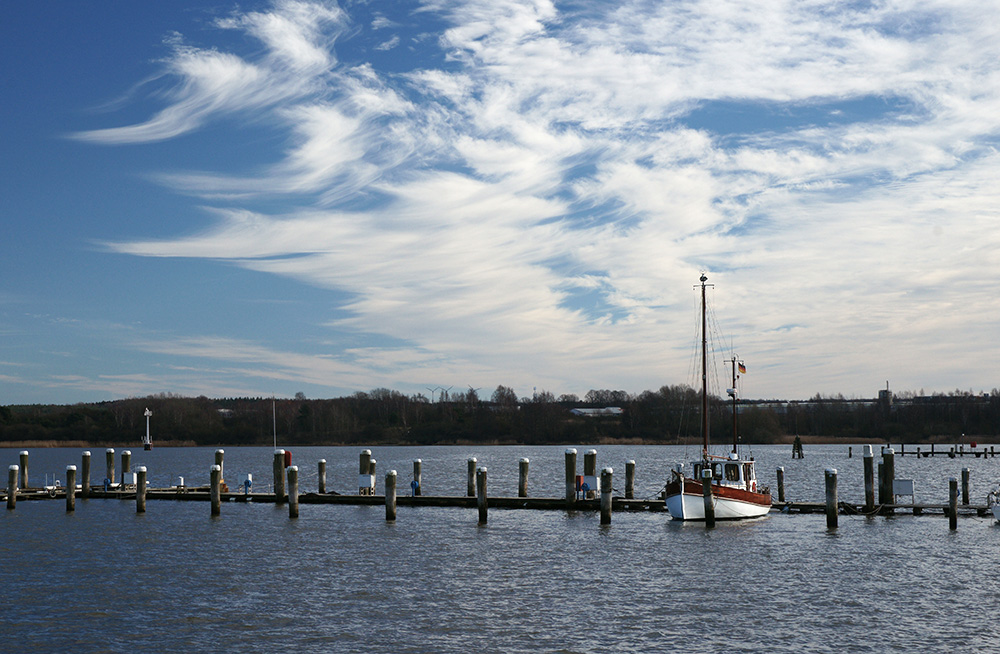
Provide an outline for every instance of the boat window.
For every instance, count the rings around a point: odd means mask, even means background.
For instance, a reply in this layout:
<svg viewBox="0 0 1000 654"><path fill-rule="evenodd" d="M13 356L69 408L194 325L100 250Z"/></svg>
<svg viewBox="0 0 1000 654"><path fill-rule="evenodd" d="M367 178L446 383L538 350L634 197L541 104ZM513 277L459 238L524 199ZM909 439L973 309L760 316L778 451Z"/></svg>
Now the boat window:
<svg viewBox="0 0 1000 654"><path fill-rule="evenodd" d="M753 464L748 462L743 464L744 468L744 479L748 481L754 479Z"/></svg>
<svg viewBox="0 0 1000 654"><path fill-rule="evenodd" d="M722 467L722 463L714 463L713 466L713 477L716 479L722 479L723 474Z"/></svg>
<svg viewBox="0 0 1000 654"><path fill-rule="evenodd" d="M725 477L727 481L731 481L736 482L740 481L740 475L739 464L733 463L726 463L725 466Z"/></svg>

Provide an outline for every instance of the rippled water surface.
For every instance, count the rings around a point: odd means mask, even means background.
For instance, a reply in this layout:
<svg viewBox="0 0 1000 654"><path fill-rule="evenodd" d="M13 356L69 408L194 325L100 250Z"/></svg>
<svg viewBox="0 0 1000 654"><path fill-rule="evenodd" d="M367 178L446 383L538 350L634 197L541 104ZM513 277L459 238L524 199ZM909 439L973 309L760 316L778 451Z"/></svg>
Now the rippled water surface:
<svg viewBox="0 0 1000 654"><path fill-rule="evenodd" d="M721 523L715 528L672 522L662 513L615 513L611 527L600 528L596 513L492 509L487 526L479 526L475 509L399 507L396 523L386 523L382 506L301 505L299 519L290 521L285 506L227 503L213 520L205 502L148 501L147 514L136 515L134 501L78 500L76 512L67 515L63 501L24 501L0 515L0 580L4 651L365 652L646 652L676 650L747 652L988 651L1000 646L1000 629L991 617L1000 599L1000 527L987 519L963 517L953 533L942 516L875 518L840 516L840 528L827 531L824 515L772 515L753 522ZM381 474L390 467L399 470L401 491L408 487L413 458L422 458L425 494L463 495L468 455L489 467L491 495L516 495L518 459L531 458L531 495L562 495L563 447L435 448L372 448ZM774 467L784 465L788 496L798 500L822 500L824 467L839 469L841 500L862 499L860 445L849 460L845 446L807 446L806 460L792 461L786 448L755 448L764 482L774 484ZM970 467L976 503L1000 477L1000 459L905 459L896 459L897 476L915 479L919 501L945 501L948 479ZM637 461L637 496L654 496L672 465L696 454L679 447L598 446L598 464L615 467L617 489L627 457ZM168 485L184 474L189 484L207 482L213 448L162 449L149 452L133 449L133 465L147 465L153 486ZM356 482L358 448L294 448L294 461L303 469L302 491L315 490L315 460L328 460L328 488L348 493ZM269 484L271 448L227 448L226 478L252 471L259 491ZM66 463L79 464L80 450L40 449L31 452L32 485L47 475L64 478ZM103 450L94 450L92 478L103 477ZM17 450L0 450L0 465L17 463Z"/></svg>

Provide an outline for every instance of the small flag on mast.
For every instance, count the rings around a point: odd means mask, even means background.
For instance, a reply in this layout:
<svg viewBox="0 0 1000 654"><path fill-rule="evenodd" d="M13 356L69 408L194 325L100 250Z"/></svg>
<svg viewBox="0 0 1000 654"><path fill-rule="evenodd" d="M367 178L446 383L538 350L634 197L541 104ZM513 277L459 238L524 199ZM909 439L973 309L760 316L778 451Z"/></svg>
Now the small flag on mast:
<svg viewBox="0 0 1000 654"><path fill-rule="evenodd" d="M740 374L746 374L746 368L743 362L738 362L738 369Z"/></svg>

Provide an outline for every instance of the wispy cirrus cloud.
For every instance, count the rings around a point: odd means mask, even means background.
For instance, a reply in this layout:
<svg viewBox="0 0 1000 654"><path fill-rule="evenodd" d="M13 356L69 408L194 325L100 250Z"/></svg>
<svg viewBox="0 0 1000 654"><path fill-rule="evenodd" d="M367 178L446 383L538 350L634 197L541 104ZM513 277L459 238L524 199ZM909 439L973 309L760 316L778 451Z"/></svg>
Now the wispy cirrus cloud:
<svg viewBox="0 0 1000 654"><path fill-rule="evenodd" d="M923 373L908 352L922 347L977 368L960 344L943 348L940 340L954 328L955 294L978 313L973 332L986 335L999 321L980 284L950 286L995 267L996 179L1000 92L995 65L1000 42L985 5L972 3L848 5L806 2L575 3L571 11L544 0L424 2L415 16L432 14L448 26L438 35L441 58L400 73L335 53L353 25L350 14L331 3L287 2L217 22L219 28L245 31L265 47L253 58L178 45L165 68L178 83L169 105L145 123L83 133L80 138L109 143L166 139L242 111L273 119L287 131L286 149L265 171L162 173L159 179L181 191L232 205L210 210L217 220L200 233L161 240L110 244L114 250L138 255L227 259L249 268L351 293L336 327L405 341L419 357L379 356L376 351L323 371L363 383L367 376L418 383L417 375L467 374L487 383L529 384L540 376L559 389L606 384L638 389L669 380L680 355L660 345L670 334L687 333L685 306L695 270L708 268L725 280L727 303L748 348L782 361L763 377L776 394L797 394L811 382L830 392L873 385L891 369L918 387ZM379 15L370 23L380 44L395 43L399 23ZM258 206L281 195L292 195L278 212ZM800 369L823 364L822 383ZM856 348L860 332L878 354ZM840 368L829 368L830 351L837 352ZM942 362L944 379L956 373Z"/></svg>

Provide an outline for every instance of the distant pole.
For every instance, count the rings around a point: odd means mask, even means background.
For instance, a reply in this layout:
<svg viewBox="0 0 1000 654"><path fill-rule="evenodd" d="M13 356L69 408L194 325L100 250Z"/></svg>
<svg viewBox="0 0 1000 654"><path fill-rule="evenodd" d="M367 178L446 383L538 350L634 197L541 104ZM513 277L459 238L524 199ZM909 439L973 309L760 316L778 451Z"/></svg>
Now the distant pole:
<svg viewBox="0 0 1000 654"><path fill-rule="evenodd" d="M478 468L476 474L476 480L477 502L479 518L479 525L485 525L488 521L487 481L487 467L483 466Z"/></svg>
<svg viewBox="0 0 1000 654"><path fill-rule="evenodd" d="M276 443L276 408L275 399L272 395L272 416L273 438L273 447L277 450Z"/></svg>
<svg viewBox="0 0 1000 654"><path fill-rule="evenodd" d="M106 451L106 479L109 486L115 483L115 450L109 447Z"/></svg>
<svg viewBox="0 0 1000 654"><path fill-rule="evenodd" d="M784 471L784 467L778 467L776 471L777 478L778 498L778 503L785 503Z"/></svg>
<svg viewBox="0 0 1000 654"><path fill-rule="evenodd" d="M396 520L396 511L397 499L396 494L397 474L397 470L389 470L385 476L385 518L388 523Z"/></svg>
<svg viewBox="0 0 1000 654"><path fill-rule="evenodd" d="M952 476L949 481L949 527L952 531L957 529L958 488L958 480Z"/></svg>
<svg viewBox="0 0 1000 654"><path fill-rule="evenodd" d="M600 525L611 525L612 503L612 484L613 468L607 467L601 471L600 490Z"/></svg>
<svg viewBox="0 0 1000 654"><path fill-rule="evenodd" d="M327 463L325 459L320 459L318 462L318 493L322 494L326 494L326 465Z"/></svg>
<svg viewBox="0 0 1000 654"><path fill-rule="evenodd" d="M963 468L961 472L962 486L962 505L969 505L970 485L970 468Z"/></svg>
<svg viewBox="0 0 1000 654"><path fill-rule="evenodd" d="M219 516L221 513L221 470L219 466L213 465L210 471L210 480L211 490L210 494L211 504L211 516Z"/></svg>
<svg viewBox="0 0 1000 654"><path fill-rule="evenodd" d="M529 463L530 463L528 458L521 458L519 464L519 472L518 497L528 497L527 486L528 488Z"/></svg>
<svg viewBox="0 0 1000 654"><path fill-rule="evenodd" d="M73 512L75 508L76 473L77 469L75 465L68 465L66 469L66 475L67 479L66 486L66 508L67 512Z"/></svg>
<svg viewBox="0 0 1000 654"><path fill-rule="evenodd" d="M224 464L224 457L225 451L222 449L217 449L215 452L215 464L220 467L220 478L222 483L225 483Z"/></svg>
<svg viewBox="0 0 1000 654"><path fill-rule="evenodd" d="M273 468L273 476L275 500L276 504L282 504L285 500L284 473L285 468L284 464L285 456L285 452L282 448L274 451Z"/></svg>
<svg viewBox="0 0 1000 654"><path fill-rule="evenodd" d="M865 513L871 513L874 511L875 498L874 483L874 457L871 445L865 445L863 452L863 467L864 481L865 503Z"/></svg>
<svg viewBox="0 0 1000 654"><path fill-rule="evenodd" d="M10 465L9 470L7 492L7 507L10 511L16 508L17 487L18 482L19 465Z"/></svg>
<svg viewBox="0 0 1000 654"><path fill-rule="evenodd" d="M415 459L413 462L413 480L416 484L413 489L413 496L421 496L422 476L422 459Z"/></svg>
<svg viewBox="0 0 1000 654"><path fill-rule="evenodd" d="M476 493L477 458L473 457L467 459L467 497L474 497Z"/></svg>
<svg viewBox="0 0 1000 654"><path fill-rule="evenodd" d="M701 481L703 489L703 497L706 528L715 528L715 508L712 495L711 480L712 482L712 469L706 468L701 471Z"/></svg>
<svg viewBox="0 0 1000 654"><path fill-rule="evenodd" d="M634 485L636 464L634 460L628 460L626 463L625 473L626 477L625 484L625 499L634 499Z"/></svg>
<svg viewBox="0 0 1000 654"><path fill-rule="evenodd" d="M883 451L884 479L886 490L885 492L888 505L895 505L894 482L895 478L894 467L894 462L895 454L893 448L889 447ZM895 509L889 508L885 510L885 515L892 515Z"/></svg>
<svg viewBox="0 0 1000 654"><path fill-rule="evenodd" d="M122 466L120 482L123 490L126 482L126 475L130 469L131 450L124 450L121 454L121 458Z"/></svg>
<svg viewBox="0 0 1000 654"><path fill-rule="evenodd" d="M146 489L147 469L144 465L137 468L136 485L136 513L146 513Z"/></svg>
<svg viewBox="0 0 1000 654"><path fill-rule="evenodd" d="M567 504L572 507L575 502L576 496L576 470L577 450L573 448L569 448L565 450L565 480L566 486L565 491Z"/></svg>
<svg viewBox="0 0 1000 654"><path fill-rule="evenodd" d="M837 484L837 470L833 468L827 468L825 472L826 498L826 506L827 528L834 528L838 527L838 507Z"/></svg>
<svg viewBox="0 0 1000 654"><path fill-rule="evenodd" d="M19 456L20 466L20 475L19 488L25 491L28 487L28 470L29 452L25 450L20 452Z"/></svg>
<svg viewBox="0 0 1000 654"><path fill-rule="evenodd" d="M287 471L288 491L289 518L298 518L299 514L299 493L298 466L290 466L285 470Z"/></svg>
<svg viewBox="0 0 1000 654"><path fill-rule="evenodd" d="M84 499L88 498L90 491L90 477L91 455L91 451L85 451L82 455L81 468L82 466L81 474L82 478L81 483L81 494Z"/></svg>

